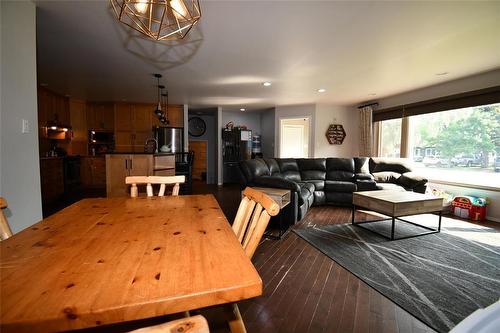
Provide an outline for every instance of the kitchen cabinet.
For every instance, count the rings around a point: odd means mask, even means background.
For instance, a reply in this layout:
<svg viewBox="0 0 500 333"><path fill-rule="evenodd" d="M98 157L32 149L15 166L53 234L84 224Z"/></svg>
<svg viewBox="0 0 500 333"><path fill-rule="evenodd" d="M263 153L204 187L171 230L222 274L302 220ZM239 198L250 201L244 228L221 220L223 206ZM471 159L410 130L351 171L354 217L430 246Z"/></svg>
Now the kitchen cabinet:
<svg viewBox="0 0 500 333"><path fill-rule="evenodd" d="M153 175L156 176L175 176L175 155L154 155Z"/></svg>
<svg viewBox="0 0 500 333"><path fill-rule="evenodd" d="M47 158L41 158L40 163L40 169L42 200L42 204L44 205L52 203L56 201L63 195L64 191L63 157L49 157Z"/></svg>
<svg viewBox="0 0 500 333"><path fill-rule="evenodd" d="M43 87L39 87L37 92L38 114L38 122L40 127L43 127L47 125L47 122L56 122L61 124L66 125L70 124L69 103L69 98L63 96L55 93Z"/></svg>
<svg viewBox="0 0 500 333"><path fill-rule="evenodd" d="M172 127L184 127L184 106L182 105L169 105L168 108L167 117L169 121L169 124L166 126ZM154 115L153 116L153 126L165 126L167 125L161 124L161 123L158 118Z"/></svg>
<svg viewBox="0 0 500 333"><path fill-rule="evenodd" d="M115 148L116 152L144 152L144 146L146 139L152 137L152 116L154 108L154 105L148 104L115 103Z"/></svg>
<svg viewBox="0 0 500 333"><path fill-rule="evenodd" d="M106 157L106 183L107 197L128 196L129 192L128 186L125 183L125 177L130 176L148 176L153 175L153 168L154 160L152 154L108 154Z"/></svg>
<svg viewBox="0 0 500 333"><path fill-rule="evenodd" d="M85 156L81 158L81 179L82 185L86 188L104 188L106 185L106 162L104 157L98 156Z"/></svg>
<svg viewBox="0 0 500 333"><path fill-rule="evenodd" d="M88 129L93 129L106 130L113 131L115 124L114 107L114 103L110 102L92 102L87 104L87 125Z"/></svg>

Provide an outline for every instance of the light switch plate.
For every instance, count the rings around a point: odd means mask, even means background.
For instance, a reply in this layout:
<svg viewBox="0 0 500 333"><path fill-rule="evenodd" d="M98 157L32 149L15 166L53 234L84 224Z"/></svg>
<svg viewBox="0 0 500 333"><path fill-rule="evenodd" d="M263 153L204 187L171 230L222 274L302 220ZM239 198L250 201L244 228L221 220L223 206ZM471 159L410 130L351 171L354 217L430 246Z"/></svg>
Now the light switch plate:
<svg viewBox="0 0 500 333"><path fill-rule="evenodd" d="M29 133L29 121L25 119L22 119L22 133Z"/></svg>

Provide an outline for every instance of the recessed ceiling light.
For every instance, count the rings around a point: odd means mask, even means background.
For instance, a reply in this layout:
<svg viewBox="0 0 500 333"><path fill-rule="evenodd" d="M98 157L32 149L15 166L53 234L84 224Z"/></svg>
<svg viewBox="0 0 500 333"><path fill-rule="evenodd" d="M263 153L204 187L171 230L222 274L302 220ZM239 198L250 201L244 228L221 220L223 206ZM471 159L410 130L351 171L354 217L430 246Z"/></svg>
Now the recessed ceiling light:
<svg viewBox="0 0 500 333"><path fill-rule="evenodd" d="M435 74L437 76L443 76L449 74L448 72L440 72Z"/></svg>
<svg viewBox="0 0 500 333"><path fill-rule="evenodd" d="M271 82L265 82L264 81L263 86L267 86L265 87L270 86L271 86Z"/></svg>
<svg viewBox="0 0 500 333"><path fill-rule="evenodd" d="M317 90L319 93L323 93L327 91L325 90L327 89L321 88Z"/></svg>
<svg viewBox="0 0 500 333"><path fill-rule="evenodd" d="M240 108L240 111L246 111L246 109L244 108Z"/></svg>

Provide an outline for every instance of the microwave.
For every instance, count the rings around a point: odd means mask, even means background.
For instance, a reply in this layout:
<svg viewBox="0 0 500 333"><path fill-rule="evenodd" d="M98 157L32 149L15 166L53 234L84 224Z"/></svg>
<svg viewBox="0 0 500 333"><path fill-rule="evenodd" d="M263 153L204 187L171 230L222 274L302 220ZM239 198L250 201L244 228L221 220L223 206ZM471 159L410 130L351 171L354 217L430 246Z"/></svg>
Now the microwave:
<svg viewBox="0 0 500 333"><path fill-rule="evenodd" d="M89 134L88 136L89 140L89 144L113 144L115 140L114 139L114 132L110 131L98 130L89 130Z"/></svg>

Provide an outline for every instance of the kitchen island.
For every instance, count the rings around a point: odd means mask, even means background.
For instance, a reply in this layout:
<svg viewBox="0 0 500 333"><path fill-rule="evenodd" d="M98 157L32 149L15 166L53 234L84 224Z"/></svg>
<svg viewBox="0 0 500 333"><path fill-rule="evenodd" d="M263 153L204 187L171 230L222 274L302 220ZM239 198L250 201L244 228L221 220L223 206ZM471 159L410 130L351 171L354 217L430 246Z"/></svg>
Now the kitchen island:
<svg viewBox="0 0 500 333"><path fill-rule="evenodd" d="M106 191L108 197L117 197L129 195L128 187L125 183L125 177L130 176L171 176L175 175L175 154L171 153L122 153L114 153L106 154Z"/></svg>

